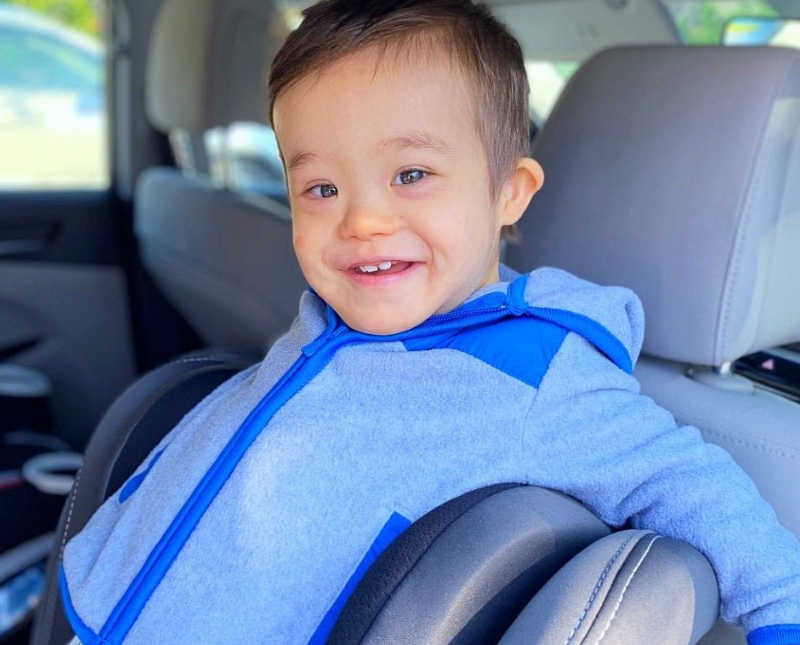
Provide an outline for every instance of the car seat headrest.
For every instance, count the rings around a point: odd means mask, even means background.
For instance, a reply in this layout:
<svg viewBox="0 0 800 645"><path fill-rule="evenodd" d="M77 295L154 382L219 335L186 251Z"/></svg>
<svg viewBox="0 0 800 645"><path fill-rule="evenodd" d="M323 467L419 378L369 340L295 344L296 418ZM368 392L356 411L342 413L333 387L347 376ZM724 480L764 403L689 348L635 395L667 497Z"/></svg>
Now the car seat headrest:
<svg viewBox="0 0 800 645"><path fill-rule="evenodd" d="M800 300L797 282L800 272L800 51L777 48L754 48L640 46L610 49L595 56L574 75L535 141L532 155L543 164L547 178L519 225L522 242L508 247L506 262L520 270L542 265L556 265L601 284L617 284L633 288L642 299L647 317L644 353L677 361L716 366L761 349L800 340Z"/></svg>
<svg viewBox="0 0 800 645"><path fill-rule="evenodd" d="M151 122L158 128L166 132L177 129L199 132L236 121L266 122L267 72L278 33L285 29L281 15L270 0L166 0L161 8L153 33L149 51L146 86L146 109Z"/></svg>

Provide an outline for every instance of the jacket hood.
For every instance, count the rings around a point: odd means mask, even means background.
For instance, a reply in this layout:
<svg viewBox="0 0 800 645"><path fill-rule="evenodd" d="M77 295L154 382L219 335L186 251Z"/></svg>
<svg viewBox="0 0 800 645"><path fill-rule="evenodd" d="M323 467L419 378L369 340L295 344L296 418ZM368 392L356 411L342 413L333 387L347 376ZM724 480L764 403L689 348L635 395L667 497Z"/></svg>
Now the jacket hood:
<svg viewBox="0 0 800 645"><path fill-rule="evenodd" d="M601 286L577 277L563 270L545 267L534 270L529 274L525 291L525 300L534 308L551 309L570 312L589 319L605 329L625 347L632 365L636 363L643 344L645 319L643 307L639 299L633 291L625 287L611 286Z"/></svg>

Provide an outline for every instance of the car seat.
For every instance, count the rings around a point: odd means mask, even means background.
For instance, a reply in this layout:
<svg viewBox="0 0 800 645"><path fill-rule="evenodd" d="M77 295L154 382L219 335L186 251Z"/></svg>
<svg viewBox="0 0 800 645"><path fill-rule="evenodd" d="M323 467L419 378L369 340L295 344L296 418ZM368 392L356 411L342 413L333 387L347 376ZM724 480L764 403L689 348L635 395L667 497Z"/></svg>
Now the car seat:
<svg viewBox="0 0 800 645"><path fill-rule="evenodd" d="M297 301L305 283L293 254L288 208L284 203L264 197L249 198L217 184L198 170L204 165L195 159L191 143L198 141L205 130L239 121L265 122L266 90L265 78L275 41L268 36L283 23L274 5L263 0L166 0L161 7L151 40L147 71L146 104L148 117L157 128L170 134L179 168L160 167L146 170L139 179L135 199L134 226L142 263L167 298L208 346L235 348L261 354L276 336L287 328L296 313Z"/></svg>
<svg viewBox="0 0 800 645"><path fill-rule="evenodd" d="M791 49L645 46L617 48L600 53L576 72L535 141L532 153L543 166L548 178L519 224L521 244L508 247L506 261L517 269L553 264L597 283L629 286L642 298L647 320L643 354L635 371L644 392L673 413L679 422L697 426L707 440L724 447L753 479L784 525L800 537L800 433L800 404L762 388L736 373L736 360L749 353L800 340L800 304L796 282L800 267L800 54ZM742 633L721 626L706 642L743 643Z"/></svg>

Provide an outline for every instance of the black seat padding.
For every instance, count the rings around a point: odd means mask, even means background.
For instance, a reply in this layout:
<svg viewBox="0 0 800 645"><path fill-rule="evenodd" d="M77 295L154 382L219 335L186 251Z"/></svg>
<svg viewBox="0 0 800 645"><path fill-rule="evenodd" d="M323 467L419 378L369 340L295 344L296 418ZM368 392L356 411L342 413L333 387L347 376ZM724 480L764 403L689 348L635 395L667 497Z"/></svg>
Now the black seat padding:
<svg viewBox="0 0 800 645"><path fill-rule="evenodd" d="M120 395L101 420L87 447L83 466L62 511L56 534L56 544L48 562L45 590L34 623L31 645L63 645L74 636L62 609L58 585L58 575L64 544L79 531L105 499L123 484L167 432L173 428L188 411L206 395L223 382L255 361L255 357L233 352L218 351L185 356L152 371L138 380Z"/></svg>
<svg viewBox="0 0 800 645"><path fill-rule="evenodd" d="M497 484L467 493L450 501L428 513L402 534L379 556L361 580L340 615L327 641L328 645L341 645L360 642L366 634L378 613L386 603L389 597L438 536L455 520L476 504L499 492L517 486L513 484Z"/></svg>
<svg viewBox="0 0 800 645"><path fill-rule="evenodd" d="M562 494L536 487L501 484L465 494L435 509L413 524L377 559L348 601L328 640L329 645L400 643L427 645L496 643L529 600L563 564L589 544L609 533L609 528L578 502Z"/></svg>

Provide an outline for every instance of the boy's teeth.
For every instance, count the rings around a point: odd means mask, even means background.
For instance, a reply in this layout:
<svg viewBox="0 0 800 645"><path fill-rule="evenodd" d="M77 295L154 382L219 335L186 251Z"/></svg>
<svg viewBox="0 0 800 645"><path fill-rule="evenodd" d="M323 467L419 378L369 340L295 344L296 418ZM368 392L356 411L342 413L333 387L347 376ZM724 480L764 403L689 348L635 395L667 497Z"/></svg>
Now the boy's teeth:
<svg viewBox="0 0 800 645"><path fill-rule="evenodd" d="M384 271L389 269L393 266L391 261L385 261L376 266L374 265L363 265L358 267L361 272L366 273L371 273L376 272L380 270Z"/></svg>

